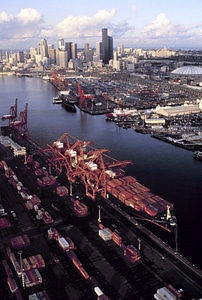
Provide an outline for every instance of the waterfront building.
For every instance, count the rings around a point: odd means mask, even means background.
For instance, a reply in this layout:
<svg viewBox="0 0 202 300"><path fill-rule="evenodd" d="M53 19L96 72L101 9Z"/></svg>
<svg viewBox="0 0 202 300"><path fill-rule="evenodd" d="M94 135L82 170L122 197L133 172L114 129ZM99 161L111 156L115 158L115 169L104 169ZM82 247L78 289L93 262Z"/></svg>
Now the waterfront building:
<svg viewBox="0 0 202 300"><path fill-rule="evenodd" d="M182 115L187 115L191 114L200 113L202 109L202 99L199 100L198 99L196 104L189 104L185 103L184 105L178 106L170 106L162 107L159 105L156 107L155 112L159 115L161 115L167 117L172 117Z"/></svg>

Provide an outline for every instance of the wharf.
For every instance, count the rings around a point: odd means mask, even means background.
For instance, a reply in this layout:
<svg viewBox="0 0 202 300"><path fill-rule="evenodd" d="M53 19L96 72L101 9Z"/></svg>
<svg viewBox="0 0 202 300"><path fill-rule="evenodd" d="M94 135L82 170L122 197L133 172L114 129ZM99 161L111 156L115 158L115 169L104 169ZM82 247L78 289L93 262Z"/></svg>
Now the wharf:
<svg viewBox="0 0 202 300"><path fill-rule="evenodd" d="M133 217L109 200L98 199L94 201L85 196L82 186L73 184L73 197L78 197L88 208L88 214L83 217L75 215L70 194L60 197L56 192L57 185L64 185L70 190L69 183L63 173L58 176L51 170L57 181L54 185L43 187L38 187L33 163L24 164L24 157L13 157L10 150L0 145L0 156L15 173L18 179L23 185L28 194L36 194L41 201L41 207L48 211L53 220L52 224L46 224L40 219L36 218L36 209L27 210L25 204L28 200L23 199L18 189L9 182L2 169L0 170L1 184L1 203L5 208L11 227L0 229L0 247L1 260L6 259L12 271L23 299L28 300L31 294L46 291L49 296L44 299L62 300L69 299L98 299L95 289L98 285L103 294L102 299L129 299L144 300L152 299L157 290L165 285L170 284L178 290L183 288L182 299L199 299L202 295L202 272L156 236ZM42 276L42 283L23 289L21 279L17 276L13 266L6 253L6 248L10 247L12 251L19 260L19 253L11 247L10 240L13 236L20 236L22 232L27 234L30 240L30 246L22 249L22 257L26 258L39 253L45 261L45 267L39 270ZM28 155L33 155L34 162L38 162L45 172L50 168L40 148L31 141L22 140L18 143L27 146ZM50 228L57 231L61 237L69 238L73 241L74 247L71 251L62 249L57 240L48 236ZM128 244L132 244L140 251L141 259L132 264L124 255L124 250ZM99 235L99 231L102 227L107 228L112 232L116 232L122 239L121 247L112 239L105 241ZM3 276L1 284L0 299L16 299L15 293L11 293L7 284L6 276ZM5 273L1 263L0 268L2 274ZM13 209L16 213L15 219L11 212ZM75 266L75 256L79 265ZM99 222L99 210L101 214Z"/></svg>

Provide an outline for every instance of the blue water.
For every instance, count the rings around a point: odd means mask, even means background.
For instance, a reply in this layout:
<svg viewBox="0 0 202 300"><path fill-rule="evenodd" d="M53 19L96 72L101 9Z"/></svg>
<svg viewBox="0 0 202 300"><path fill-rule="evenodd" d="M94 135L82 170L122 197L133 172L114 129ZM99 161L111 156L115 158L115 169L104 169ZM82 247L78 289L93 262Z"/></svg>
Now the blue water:
<svg viewBox="0 0 202 300"><path fill-rule="evenodd" d="M4 77L0 77L0 99L1 115L9 113L11 105L14 105L16 97L18 100L18 112L23 111L25 107L25 103L28 103L28 126L31 139L43 147L54 142L57 139L65 132L80 139L88 141L93 141L96 148L104 148L110 150L109 155L120 160L128 160L133 163L127 166L126 170L127 174L134 176L143 184L147 186L155 193L163 197L174 204L174 210L178 220L179 252L187 258L193 263L202 268L202 229L202 162L194 160L192 152L174 146L155 139L147 135L140 134L131 129L124 129L120 128L111 122L107 122L104 115L92 116L84 113L77 109L76 113L67 112L61 105L52 103L52 98L57 95L57 92L51 84L39 78L17 78L13 76ZM168 233L162 231L157 233L166 240ZM0 125L7 125L8 123L0 120Z"/></svg>

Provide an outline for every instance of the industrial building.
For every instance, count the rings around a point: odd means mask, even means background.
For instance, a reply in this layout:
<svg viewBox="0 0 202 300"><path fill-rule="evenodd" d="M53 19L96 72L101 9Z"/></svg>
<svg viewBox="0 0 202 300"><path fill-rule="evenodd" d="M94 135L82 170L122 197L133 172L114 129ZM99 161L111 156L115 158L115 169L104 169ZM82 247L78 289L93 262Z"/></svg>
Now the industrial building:
<svg viewBox="0 0 202 300"><path fill-rule="evenodd" d="M196 101L198 102L195 104L189 104L185 103L184 105L178 106L170 106L162 107L159 105L156 107L155 112L159 115L166 117L173 117L183 115L193 114L196 113L200 113L202 109L202 101L201 99Z"/></svg>

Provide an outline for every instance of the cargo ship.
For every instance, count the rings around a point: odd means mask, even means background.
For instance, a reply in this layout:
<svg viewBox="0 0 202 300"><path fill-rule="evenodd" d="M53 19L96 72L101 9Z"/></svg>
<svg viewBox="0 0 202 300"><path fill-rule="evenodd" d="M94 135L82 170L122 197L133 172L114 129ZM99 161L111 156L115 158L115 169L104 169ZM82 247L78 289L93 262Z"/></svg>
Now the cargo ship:
<svg viewBox="0 0 202 300"><path fill-rule="evenodd" d="M110 200L114 201L131 212L137 214L142 217L157 224L161 222L172 226L176 225L175 217L171 213L173 210L173 204L159 196L154 194L150 189L138 182L134 177L125 175L123 168L132 162L126 161L119 161L106 154L107 149L103 149L99 150L91 146L92 142L88 142L79 140L66 133L64 133L60 138L51 145L47 145L47 148L43 149L48 158L46 162L54 168L56 172L61 173L65 170L68 181L72 184L79 183L84 186L86 196L94 201L99 198L103 200L110 197Z"/></svg>
<svg viewBox="0 0 202 300"><path fill-rule="evenodd" d="M60 91L59 93L59 97L62 102L62 106L68 111L72 112L76 112L76 108L75 106L78 102L74 93L72 92L74 91L68 90L63 90L65 91Z"/></svg>

